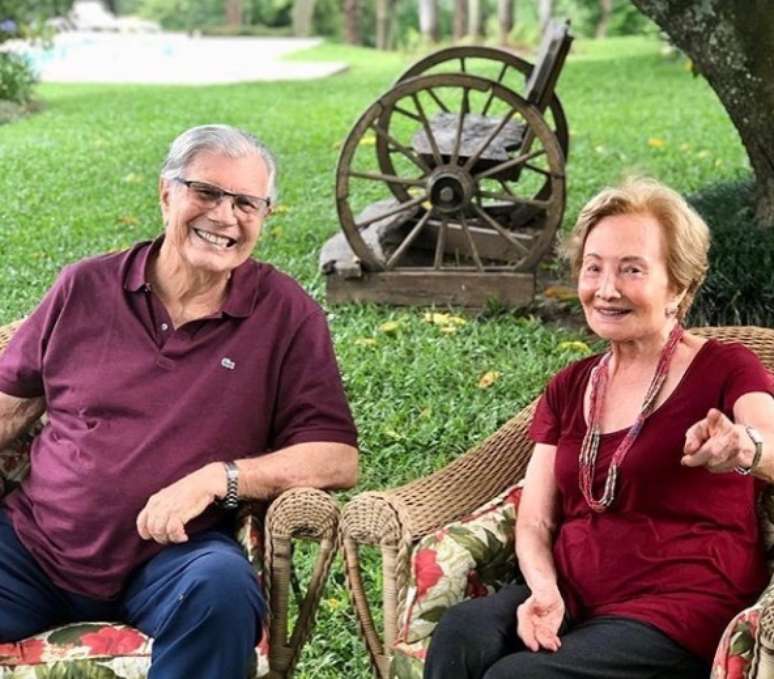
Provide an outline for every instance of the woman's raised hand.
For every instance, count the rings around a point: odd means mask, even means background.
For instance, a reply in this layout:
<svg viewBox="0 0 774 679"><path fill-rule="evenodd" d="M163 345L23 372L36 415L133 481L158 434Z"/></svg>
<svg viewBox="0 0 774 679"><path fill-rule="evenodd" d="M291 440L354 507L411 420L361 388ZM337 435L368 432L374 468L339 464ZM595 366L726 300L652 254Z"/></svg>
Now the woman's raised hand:
<svg viewBox="0 0 774 679"><path fill-rule="evenodd" d="M553 652L560 648L561 642L558 633L565 615L565 607L561 594L557 591L538 594L534 593L517 608L517 631L518 635L528 649L536 652L542 648Z"/></svg>

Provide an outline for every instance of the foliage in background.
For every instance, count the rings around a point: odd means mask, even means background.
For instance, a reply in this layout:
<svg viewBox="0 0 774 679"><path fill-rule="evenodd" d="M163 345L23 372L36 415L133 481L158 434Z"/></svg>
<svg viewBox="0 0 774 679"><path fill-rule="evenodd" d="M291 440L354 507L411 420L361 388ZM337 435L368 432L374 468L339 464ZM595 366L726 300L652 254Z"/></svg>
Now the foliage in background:
<svg viewBox="0 0 774 679"><path fill-rule="evenodd" d="M272 33L265 28L276 29L273 33L286 33L290 29L293 0L243 0L242 27L225 27L224 0L118 0L119 13L126 14L136 12L150 19L158 21L168 30L200 30L206 33L258 35ZM419 29L418 0L395 0L394 11L393 42L395 46L405 49L414 49L423 44ZM576 36L593 36L600 18L599 0L555 0L553 12L555 16L571 18ZM627 0L614 0L608 31L609 36L631 35L654 30L654 25ZM316 0L314 14L314 30L316 34L337 39L342 39L343 22L342 11L343 3L339 0ZM533 44L540 34L538 22L537 3L516 0L515 26L511 37L515 44ZM371 46L375 45L375 1L361 0L359 4L359 26L364 45ZM439 34L442 40L451 40L455 0L438 0ZM497 35L497 0L481 0L482 14L487 36L493 40Z"/></svg>
<svg viewBox="0 0 774 679"><path fill-rule="evenodd" d="M29 61L25 56L10 52L0 52L0 101L5 100L18 105L25 105L31 101L33 86L37 81Z"/></svg>
<svg viewBox="0 0 774 679"><path fill-rule="evenodd" d="M0 44L16 38L34 39L45 39L48 35L45 25L45 19L68 12L72 4L72 0L38 0L34 3L27 0L0 0ZM0 52L0 124L14 119L19 116L32 101L32 90L37 78L28 59L14 53Z"/></svg>
<svg viewBox="0 0 774 679"><path fill-rule="evenodd" d="M754 184L748 181L723 183L711 186L691 197L691 202L710 224L712 237L711 256L711 267L706 280L695 301L689 317L690 325L754 325L774 327L774 229L756 226L754 216Z"/></svg>
<svg viewBox="0 0 774 679"><path fill-rule="evenodd" d="M245 127L267 141L280 158L281 203L266 225L257 255L297 278L324 305L324 280L318 270L318 251L325 240L339 229L334 199L334 170L341 145L357 117L409 64L405 55L328 44L293 58L348 62L351 70L335 78L303 82L263 82L203 87L41 85L38 92L50 103L45 111L18 124L0 127L3 171L0 175L0 324L28 314L65 263L155 236L161 228L156 189L159 168L171 138L189 126L218 121ZM553 329L521 311L462 316L465 324L444 326L425 320L425 310L351 305L327 309L345 384L361 435L361 491L395 485L437 469L492 431L539 392L549 375L586 351L572 339L596 346L580 332ZM716 237L706 295L712 303L712 278L727 270L723 260L736 257L738 270L755 268L759 278L725 311L743 314L743 305L763 298L772 267L764 255L773 251L770 243L752 235L745 193L734 188L750 178L746 155L728 117L704 79L694 78L683 61L661 56L661 44L655 39L615 38L604 41L577 41L557 87L567 114L571 136L565 228L573 223L582 204L599 189L632 172L652 174L695 199ZM337 564L323 599L313 642L306 647L296 676L300 679L366 679L372 676L347 600L341 567ZM721 230L738 239L735 250L719 249ZM380 573L374 561L366 573L377 595ZM483 389L480 385L489 372L500 376ZM706 192L706 187L720 184L728 189ZM758 323L774 325L770 314ZM299 556L302 572L310 564Z"/></svg>

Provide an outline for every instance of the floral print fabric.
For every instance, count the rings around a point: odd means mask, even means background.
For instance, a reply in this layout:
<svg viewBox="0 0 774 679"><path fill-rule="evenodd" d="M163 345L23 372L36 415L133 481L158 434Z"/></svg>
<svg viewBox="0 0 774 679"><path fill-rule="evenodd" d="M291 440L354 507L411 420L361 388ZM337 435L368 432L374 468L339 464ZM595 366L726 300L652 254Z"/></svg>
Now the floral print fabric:
<svg viewBox="0 0 774 679"><path fill-rule="evenodd" d="M425 657L433 629L447 608L465 599L489 594L513 578L516 572L513 529L521 491L520 486L515 486L485 505L468 517L441 529L419 541L413 551L409 588L400 623L399 636L393 647L390 668L390 679L421 679ZM756 658L756 644L760 617L767 606L774 605L774 579L755 604L741 612L728 624L718 646L712 666L711 679L753 679L757 677ZM770 572L774 572L774 488L768 485L761 495L760 508L762 537Z"/></svg>
<svg viewBox="0 0 774 679"><path fill-rule="evenodd" d="M150 666L152 639L131 627L118 623L74 623L56 628L15 643L0 644L0 679L132 679L145 679ZM41 427L39 423L32 431L11 443L0 451L0 496L23 480L29 470L29 453L32 440ZM237 538L260 581L263 582L263 524L253 507L245 507L239 513ZM256 650L257 667L256 678L268 675L268 621L264 621L263 636Z"/></svg>

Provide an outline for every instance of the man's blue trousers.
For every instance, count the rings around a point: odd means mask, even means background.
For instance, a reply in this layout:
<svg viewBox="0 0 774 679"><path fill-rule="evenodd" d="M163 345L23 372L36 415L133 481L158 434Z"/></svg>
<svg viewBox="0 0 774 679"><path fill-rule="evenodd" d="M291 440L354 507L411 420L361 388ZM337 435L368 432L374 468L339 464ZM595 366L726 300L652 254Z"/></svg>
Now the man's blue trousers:
<svg viewBox="0 0 774 679"><path fill-rule="evenodd" d="M0 642L13 642L62 624L79 621L121 621L154 638L149 679L245 679L255 664L255 646L260 637L265 604L254 572L235 541L224 532L214 530L191 536L188 542L167 547L135 571L120 597L112 601L104 601L65 591L53 584L19 540L5 512L0 509Z"/></svg>

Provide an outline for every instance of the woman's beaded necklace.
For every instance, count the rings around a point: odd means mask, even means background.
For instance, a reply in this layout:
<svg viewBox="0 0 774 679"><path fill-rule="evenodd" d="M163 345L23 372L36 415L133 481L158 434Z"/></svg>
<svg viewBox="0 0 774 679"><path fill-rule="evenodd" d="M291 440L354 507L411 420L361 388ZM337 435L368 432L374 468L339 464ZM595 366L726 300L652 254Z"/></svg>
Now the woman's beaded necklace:
<svg viewBox="0 0 774 679"><path fill-rule="evenodd" d="M642 429L646 419L652 412L668 375L669 367L677 345L685 330L678 322L670 333L666 343L661 352L655 373L651 382L636 420L614 453L608 471L601 499L594 499L592 488L598 451L600 442L600 425L608 379L608 365L612 355L610 351L606 353L591 373L591 386L589 416L590 422L582 444L579 460L579 480L581 492L590 508L597 512L603 512L614 502L618 471L626 456Z"/></svg>

